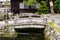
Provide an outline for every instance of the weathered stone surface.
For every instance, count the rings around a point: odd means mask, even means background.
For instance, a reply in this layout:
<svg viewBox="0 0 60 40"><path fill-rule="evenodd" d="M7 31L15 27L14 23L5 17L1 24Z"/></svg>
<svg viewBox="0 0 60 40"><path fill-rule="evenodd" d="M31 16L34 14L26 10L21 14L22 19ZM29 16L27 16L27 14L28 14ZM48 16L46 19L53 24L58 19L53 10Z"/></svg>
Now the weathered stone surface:
<svg viewBox="0 0 60 40"><path fill-rule="evenodd" d="M50 28L51 27L46 27L44 32L48 39L49 38L51 40L60 40L60 33L56 31L55 30Z"/></svg>

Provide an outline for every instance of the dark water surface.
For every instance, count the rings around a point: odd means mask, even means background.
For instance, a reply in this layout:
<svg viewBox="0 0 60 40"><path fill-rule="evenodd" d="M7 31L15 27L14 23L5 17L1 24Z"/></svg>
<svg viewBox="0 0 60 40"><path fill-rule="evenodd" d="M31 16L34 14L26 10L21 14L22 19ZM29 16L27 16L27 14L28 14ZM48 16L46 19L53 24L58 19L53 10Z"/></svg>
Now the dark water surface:
<svg viewBox="0 0 60 40"><path fill-rule="evenodd" d="M17 37L13 38L15 37L6 38L8 37L0 37L0 40L44 40L44 28L24 28L22 29L18 28L20 29L15 29L18 34Z"/></svg>
<svg viewBox="0 0 60 40"><path fill-rule="evenodd" d="M15 37L9 37L11 38L7 37L9 38L5 37L0 37L0 40L44 40L44 34L40 33L35 33L37 34L18 34L17 37L13 38Z"/></svg>

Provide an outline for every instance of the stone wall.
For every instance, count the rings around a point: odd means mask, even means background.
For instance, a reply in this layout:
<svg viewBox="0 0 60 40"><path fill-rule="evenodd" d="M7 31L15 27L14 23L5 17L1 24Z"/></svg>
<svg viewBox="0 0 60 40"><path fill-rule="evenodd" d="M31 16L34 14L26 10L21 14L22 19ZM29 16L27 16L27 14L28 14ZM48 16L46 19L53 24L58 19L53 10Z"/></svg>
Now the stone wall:
<svg viewBox="0 0 60 40"><path fill-rule="evenodd" d="M45 36L46 40L60 40L60 32L58 32L53 29L49 27L46 27L44 32L45 34Z"/></svg>

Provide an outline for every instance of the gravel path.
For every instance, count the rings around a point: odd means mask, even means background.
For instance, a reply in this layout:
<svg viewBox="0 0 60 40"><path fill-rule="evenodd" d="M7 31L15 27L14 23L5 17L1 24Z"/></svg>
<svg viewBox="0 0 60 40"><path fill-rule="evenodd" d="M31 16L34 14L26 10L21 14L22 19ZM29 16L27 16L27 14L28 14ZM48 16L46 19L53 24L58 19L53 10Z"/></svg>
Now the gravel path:
<svg viewBox="0 0 60 40"><path fill-rule="evenodd" d="M52 20L59 25L60 25L60 15L53 15L51 16L50 17L51 21Z"/></svg>
<svg viewBox="0 0 60 40"><path fill-rule="evenodd" d="M60 14L50 15L52 14L43 15L48 18L47 19L54 21L56 24L60 25Z"/></svg>

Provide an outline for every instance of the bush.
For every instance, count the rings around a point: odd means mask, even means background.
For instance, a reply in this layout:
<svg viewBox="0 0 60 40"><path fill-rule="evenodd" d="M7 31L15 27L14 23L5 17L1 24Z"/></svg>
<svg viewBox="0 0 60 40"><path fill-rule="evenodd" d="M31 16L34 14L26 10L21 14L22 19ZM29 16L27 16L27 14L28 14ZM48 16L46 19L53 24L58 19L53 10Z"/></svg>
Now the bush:
<svg viewBox="0 0 60 40"><path fill-rule="evenodd" d="M24 0L23 3L27 5L31 6L35 5L36 1L37 0Z"/></svg>
<svg viewBox="0 0 60 40"><path fill-rule="evenodd" d="M47 5L46 1L41 1L37 12L39 13L37 14L40 14L45 13L45 14L49 13L49 9Z"/></svg>
<svg viewBox="0 0 60 40"><path fill-rule="evenodd" d="M54 2L54 6L55 12L60 13L60 0L55 0Z"/></svg>

